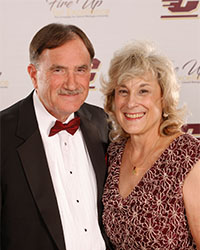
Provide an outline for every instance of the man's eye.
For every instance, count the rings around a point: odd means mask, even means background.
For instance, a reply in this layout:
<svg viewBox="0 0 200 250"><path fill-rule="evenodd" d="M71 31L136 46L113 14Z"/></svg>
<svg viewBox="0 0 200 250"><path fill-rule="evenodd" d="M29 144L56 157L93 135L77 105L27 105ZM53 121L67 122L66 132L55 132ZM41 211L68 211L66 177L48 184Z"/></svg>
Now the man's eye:
<svg viewBox="0 0 200 250"><path fill-rule="evenodd" d="M53 71L53 73L58 74L65 74L65 69L61 68L55 68L51 71Z"/></svg>
<svg viewBox="0 0 200 250"><path fill-rule="evenodd" d="M77 72L83 73L87 72L87 68L83 67L79 67L78 69L77 67Z"/></svg>

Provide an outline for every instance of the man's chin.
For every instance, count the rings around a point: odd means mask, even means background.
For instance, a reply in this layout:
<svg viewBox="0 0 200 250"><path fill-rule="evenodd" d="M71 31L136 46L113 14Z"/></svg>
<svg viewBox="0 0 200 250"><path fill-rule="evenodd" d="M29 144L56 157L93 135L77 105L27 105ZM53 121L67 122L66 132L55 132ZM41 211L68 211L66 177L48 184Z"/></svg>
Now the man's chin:
<svg viewBox="0 0 200 250"><path fill-rule="evenodd" d="M62 108L63 114L67 113L67 114L71 113L70 114L75 112L79 110L83 103L84 102L77 104L70 103L66 103L64 107Z"/></svg>

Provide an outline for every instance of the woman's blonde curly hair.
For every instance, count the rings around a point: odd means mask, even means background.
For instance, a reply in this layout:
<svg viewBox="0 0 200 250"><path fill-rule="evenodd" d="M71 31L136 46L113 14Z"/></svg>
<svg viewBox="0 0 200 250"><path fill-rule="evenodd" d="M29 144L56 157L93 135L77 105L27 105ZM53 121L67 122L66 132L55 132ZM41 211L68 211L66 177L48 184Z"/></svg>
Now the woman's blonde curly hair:
<svg viewBox="0 0 200 250"><path fill-rule="evenodd" d="M180 131L182 126L184 123L183 119L185 108L178 108L179 96L179 86L172 62L158 51L152 43L143 41L134 41L125 46L121 49L115 52L113 59L111 61L108 73L108 80L102 79L102 91L105 96L105 100L104 107L109 117L109 120L111 124L110 139L113 141L121 137L129 137L129 135L122 129L117 120L115 114L114 100L115 96L115 87L136 77L143 78L147 73L151 73L154 78L157 79L161 89L162 96L163 114L160 126L160 134L164 136L172 135Z"/></svg>

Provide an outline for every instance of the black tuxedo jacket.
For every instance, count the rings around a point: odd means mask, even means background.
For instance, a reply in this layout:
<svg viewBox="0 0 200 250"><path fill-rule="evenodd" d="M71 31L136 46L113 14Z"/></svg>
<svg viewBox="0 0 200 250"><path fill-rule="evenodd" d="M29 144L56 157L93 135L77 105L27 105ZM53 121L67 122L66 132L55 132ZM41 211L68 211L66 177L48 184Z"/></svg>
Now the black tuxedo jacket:
<svg viewBox="0 0 200 250"><path fill-rule="evenodd" d="M66 250L58 207L42 141L37 122L33 106L32 92L28 97L1 112L0 116L1 156L1 188L0 192L1 226L1 250ZM106 176L105 154L108 142L108 130L106 116L102 109L85 103L77 113L81 119L80 127L86 143L96 176L98 193L97 201L98 207L99 224L106 241L107 241L101 221L102 207L101 197Z"/></svg>

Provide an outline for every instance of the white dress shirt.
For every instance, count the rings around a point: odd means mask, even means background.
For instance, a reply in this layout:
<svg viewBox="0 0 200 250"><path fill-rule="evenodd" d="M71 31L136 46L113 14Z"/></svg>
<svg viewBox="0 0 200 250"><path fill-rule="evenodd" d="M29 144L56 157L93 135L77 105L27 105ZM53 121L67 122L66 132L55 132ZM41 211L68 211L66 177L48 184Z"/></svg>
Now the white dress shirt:
<svg viewBox="0 0 200 250"><path fill-rule="evenodd" d="M36 92L34 92L33 98L36 115L45 150L46 155L52 180L56 196L60 214L66 247L67 250L105 250L105 243L101 234L98 222L97 205L97 190L96 179L92 164L81 132L80 127L73 136L65 131L61 131L55 135L50 137L48 136L51 128L54 124L56 120L44 107L37 96ZM74 118L74 114L71 114L66 123Z"/></svg>

